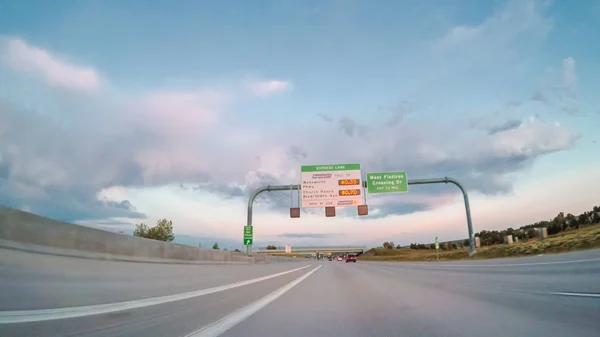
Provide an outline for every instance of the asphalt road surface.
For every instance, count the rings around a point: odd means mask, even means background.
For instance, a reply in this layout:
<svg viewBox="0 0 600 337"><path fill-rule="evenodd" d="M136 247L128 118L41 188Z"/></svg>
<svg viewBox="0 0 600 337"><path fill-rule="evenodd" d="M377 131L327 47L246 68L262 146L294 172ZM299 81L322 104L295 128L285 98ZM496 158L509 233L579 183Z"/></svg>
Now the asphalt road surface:
<svg viewBox="0 0 600 337"><path fill-rule="evenodd" d="M207 266L173 265L99 261L0 250L0 336L135 336L188 337L227 336L231 337L274 336L299 337L314 336L458 336L543 336L600 337L600 250L518 259L437 263L400 263L317 261L255 265Z"/></svg>

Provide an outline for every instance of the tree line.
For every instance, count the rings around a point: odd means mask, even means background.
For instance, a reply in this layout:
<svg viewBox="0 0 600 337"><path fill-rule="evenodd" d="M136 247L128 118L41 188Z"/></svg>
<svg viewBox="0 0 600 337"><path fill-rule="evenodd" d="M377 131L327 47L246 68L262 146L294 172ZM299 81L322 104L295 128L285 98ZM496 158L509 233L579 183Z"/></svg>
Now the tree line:
<svg viewBox="0 0 600 337"><path fill-rule="evenodd" d="M172 221L165 219L161 219L157 221L156 226L150 227L144 223L137 224L133 234L135 236L149 239L167 242L172 242L175 238L173 231L173 225ZM212 247L212 249L218 250L220 249L218 243L215 242ZM235 248L234 252L239 252L241 251ZM199 245L200 249L202 246L200 243ZM225 251L228 249L224 249Z"/></svg>
<svg viewBox="0 0 600 337"><path fill-rule="evenodd" d="M541 221L531 224L523 226L517 229L510 227L504 230L499 231L495 230L490 231L484 230L474 234L475 237L479 237L481 246L490 246L504 243L504 236L512 236L519 240L528 240L537 236L537 229L546 228L548 236L555 235L561 232L573 229L577 229L581 226L591 225L600 223L600 206L595 206L590 210L584 212L577 216L570 213L566 215L560 211L557 216L550 220ZM439 248L443 250L453 249L457 249L469 246L469 239L440 243ZM435 249L435 244L412 243L406 248L415 249ZM400 245L394 246L394 242L384 242L381 248L392 249L401 249Z"/></svg>
<svg viewBox="0 0 600 337"><path fill-rule="evenodd" d="M474 235L480 238L480 242L481 246L489 246L504 243L504 237L511 235L520 240L527 240L536 237L536 229L546 228L548 236L557 234L568 230L577 229L581 226L591 225L600 223L600 206L595 206L590 210L584 212L577 216L570 213L566 215L560 211L554 218L523 226L517 229L510 228L500 231L488 231L484 230Z"/></svg>

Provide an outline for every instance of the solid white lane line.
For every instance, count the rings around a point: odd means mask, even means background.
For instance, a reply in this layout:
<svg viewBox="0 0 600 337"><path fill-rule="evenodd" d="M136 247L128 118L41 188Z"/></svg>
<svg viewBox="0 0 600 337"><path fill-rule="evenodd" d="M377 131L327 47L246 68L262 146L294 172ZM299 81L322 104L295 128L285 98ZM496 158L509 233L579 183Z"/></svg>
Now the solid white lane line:
<svg viewBox="0 0 600 337"><path fill-rule="evenodd" d="M311 265L306 266L286 271L257 278L200 290L145 299L128 301L97 305L51 309L8 311L0 311L0 324L15 323L19 323L63 319L94 315L134 309L183 300L215 293L263 281L287 274L304 269Z"/></svg>
<svg viewBox="0 0 600 337"><path fill-rule="evenodd" d="M319 266L291 282L268 295L229 315L186 336L187 337L215 337L220 335L257 312L281 296L308 277L319 269L322 265Z"/></svg>
<svg viewBox="0 0 600 337"><path fill-rule="evenodd" d="M568 296L581 297L600 298L600 294L596 293L585 293L565 292L552 292L551 294L555 295Z"/></svg>

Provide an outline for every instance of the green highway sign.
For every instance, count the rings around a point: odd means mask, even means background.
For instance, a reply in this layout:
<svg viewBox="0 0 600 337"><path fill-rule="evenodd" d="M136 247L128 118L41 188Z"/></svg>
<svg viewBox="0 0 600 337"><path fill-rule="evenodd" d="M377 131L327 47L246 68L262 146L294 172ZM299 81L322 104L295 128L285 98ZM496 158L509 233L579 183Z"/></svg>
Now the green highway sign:
<svg viewBox="0 0 600 337"><path fill-rule="evenodd" d="M439 249L439 245L438 238L436 235L435 240L435 249Z"/></svg>
<svg viewBox="0 0 600 337"><path fill-rule="evenodd" d="M248 246L253 244L253 226L244 226L244 245Z"/></svg>
<svg viewBox="0 0 600 337"><path fill-rule="evenodd" d="M336 164L334 165L307 165L301 166L301 172L321 172L326 171L324 172L331 171L349 171L360 170L360 164Z"/></svg>
<svg viewBox="0 0 600 337"><path fill-rule="evenodd" d="M368 193L387 193L408 192L408 184L406 172L385 172L381 173L367 173L367 187Z"/></svg>

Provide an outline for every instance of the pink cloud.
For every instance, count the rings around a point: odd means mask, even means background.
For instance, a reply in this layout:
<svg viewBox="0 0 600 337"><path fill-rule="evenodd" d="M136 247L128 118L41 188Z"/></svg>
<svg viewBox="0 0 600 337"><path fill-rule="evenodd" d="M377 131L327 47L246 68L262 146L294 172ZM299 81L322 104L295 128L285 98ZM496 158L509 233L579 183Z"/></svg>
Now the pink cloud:
<svg viewBox="0 0 600 337"><path fill-rule="evenodd" d="M218 121L220 113L220 109L229 101L229 96L223 93L209 90L198 90L200 91L182 92L161 92L148 95L141 100L140 122L148 126L162 134L169 134L180 137L192 133L196 133L204 130Z"/></svg>
<svg viewBox="0 0 600 337"><path fill-rule="evenodd" d="M224 109L231 102L231 97L225 93L206 89L207 90L156 92L142 97L137 104L137 110L134 128L144 134L151 137L148 142L140 143L134 154L135 159L143 169L143 175L144 181L150 182L170 180L173 174L191 179L198 179L201 174L211 169L216 159L220 158L211 155L218 145L210 142L210 135L211 129L218 125Z"/></svg>
<svg viewBox="0 0 600 337"><path fill-rule="evenodd" d="M16 70L28 73L32 75L41 77L50 85L76 91L90 91L97 90L101 85L100 77L96 71L90 67L83 67L72 65L46 50L30 45L21 39L15 38L10 38L3 41L4 57L7 64Z"/></svg>

